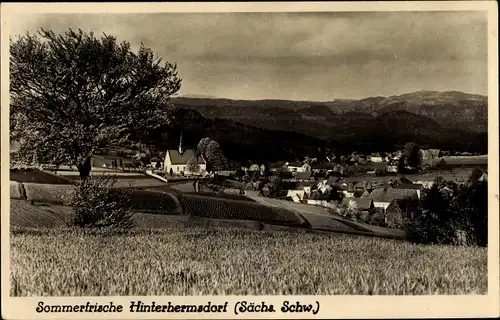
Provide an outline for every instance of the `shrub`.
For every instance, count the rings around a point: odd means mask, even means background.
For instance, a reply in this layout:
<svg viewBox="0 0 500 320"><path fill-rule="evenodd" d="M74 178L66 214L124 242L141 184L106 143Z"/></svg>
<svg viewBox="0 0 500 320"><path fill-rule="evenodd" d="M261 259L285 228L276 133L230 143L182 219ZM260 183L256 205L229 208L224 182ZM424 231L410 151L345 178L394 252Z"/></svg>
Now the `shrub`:
<svg viewBox="0 0 500 320"><path fill-rule="evenodd" d="M468 182L460 186L442 181L438 181L429 189L425 190L421 202L414 218L409 220L405 221L405 228L408 238L413 241L419 243L457 244L470 245L487 246L487 218L488 214L487 201L487 182L478 180L479 172L473 172Z"/></svg>
<svg viewBox="0 0 500 320"><path fill-rule="evenodd" d="M345 201L339 204L334 210L336 214L341 216L348 220L355 221L357 221L359 217L361 212L354 201L349 201L345 202Z"/></svg>
<svg viewBox="0 0 500 320"><path fill-rule="evenodd" d="M79 182L75 192L71 195L70 204L73 207L75 214L73 222L76 226L83 227L108 227L127 228L132 226L132 216L130 200L126 192L118 193L112 192L111 188L116 181L116 177L101 175L99 176L90 176Z"/></svg>
<svg viewBox="0 0 500 320"><path fill-rule="evenodd" d="M370 224L376 226L382 227L386 227L385 218L385 214L383 209L381 208L376 208L370 212L369 221Z"/></svg>

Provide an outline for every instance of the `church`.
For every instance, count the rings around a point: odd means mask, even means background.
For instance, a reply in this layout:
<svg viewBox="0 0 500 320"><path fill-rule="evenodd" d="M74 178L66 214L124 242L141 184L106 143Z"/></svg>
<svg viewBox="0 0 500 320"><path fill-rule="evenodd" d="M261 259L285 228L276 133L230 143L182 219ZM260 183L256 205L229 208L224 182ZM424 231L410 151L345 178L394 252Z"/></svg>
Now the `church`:
<svg viewBox="0 0 500 320"><path fill-rule="evenodd" d="M206 163L203 157L196 157L196 153L194 149L183 149L182 142L182 133L181 135L178 150L167 150L165 157L164 166L164 170L167 175L169 175L172 169L172 173L177 175L182 174L201 174L206 171ZM187 168L187 162L192 158L196 158L198 163L199 169L197 172L190 172Z"/></svg>

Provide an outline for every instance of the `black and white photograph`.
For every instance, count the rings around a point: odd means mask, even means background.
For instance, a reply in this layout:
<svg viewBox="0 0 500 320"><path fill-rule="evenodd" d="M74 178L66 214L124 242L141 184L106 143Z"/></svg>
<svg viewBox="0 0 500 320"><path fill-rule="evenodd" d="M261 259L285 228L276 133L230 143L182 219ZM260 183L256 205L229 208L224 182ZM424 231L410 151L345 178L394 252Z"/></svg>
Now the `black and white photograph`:
<svg viewBox="0 0 500 320"><path fill-rule="evenodd" d="M492 83L489 49L492 39L491 5L468 10L381 10L331 10L259 10L257 3L254 11L202 9L149 11L119 12L120 3L110 5L117 12L60 12L19 10L8 16L7 37L2 39L2 73L8 73L8 84L2 88L2 159L10 163L2 161L2 189L10 188L10 202L2 207L2 233L7 233L8 291L10 298L154 296L411 296L488 295L490 288L488 250L498 250L498 131L498 112L496 83Z"/></svg>

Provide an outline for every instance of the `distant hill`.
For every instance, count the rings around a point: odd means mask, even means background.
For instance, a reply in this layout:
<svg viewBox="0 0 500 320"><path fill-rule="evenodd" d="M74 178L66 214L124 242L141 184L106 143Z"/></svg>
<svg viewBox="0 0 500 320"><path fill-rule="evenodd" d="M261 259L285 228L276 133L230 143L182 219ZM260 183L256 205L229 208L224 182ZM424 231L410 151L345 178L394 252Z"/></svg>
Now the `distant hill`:
<svg viewBox="0 0 500 320"><path fill-rule="evenodd" d="M373 97L357 100L340 99L326 102L279 100L242 100L220 99L198 99L182 97L171 99L177 107L195 109L206 117L230 119L246 123L252 123L267 129L290 130L325 137L325 130L347 120L358 120L363 121L366 117L360 114L383 115L395 111L406 111L418 115L427 117L439 124L444 128L464 130L478 132L487 132L487 97L478 95L454 91L439 92L435 91L420 91L397 96L383 97ZM324 130L309 132L305 127L320 125L324 126Z"/></svg>
<svg viewBox="0 0 500 320"><path fill-rule="evenodd" d="M184 95L180 95L179 98L183 98L200 99L218 99L218 97L209 95L205 95L191 94L182 94Z"/></svg>
<svg viewBox="0 0 500 320"><path fill-rule="evenodd" d="M241 117L236 119L207 117L192 108L175 108L172 113L172 123L164 126L154 136L159 139L154 143L159 149L176 148L181 131L184 145L194 148L202 137L211 137L220 143L224 152L230 159L243 162L254 161L260 163L282 160L290 161L303 159L306 154L312 157L322 157L328 149L348 153L355 151L360 152L393 151L408 142L413 141L422 146L450 150L487 153L487 133L478 133L455 129L444 128L435 120L402 110L392 111L377 115L355 112L340 114L331 113L328 107L316 107L316 118L304 119L302 113L308 113L307 109L299 110L299 116L282 117L264 116L258 113L252 118ZM325 118L331 119L325 122Z"/></svg>

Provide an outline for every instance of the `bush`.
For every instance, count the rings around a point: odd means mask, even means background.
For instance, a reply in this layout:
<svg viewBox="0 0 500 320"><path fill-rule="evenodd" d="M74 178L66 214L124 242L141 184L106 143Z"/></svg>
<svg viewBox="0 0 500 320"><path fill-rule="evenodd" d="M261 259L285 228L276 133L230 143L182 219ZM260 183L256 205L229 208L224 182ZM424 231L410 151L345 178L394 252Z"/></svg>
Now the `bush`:
<svg viewBox="0 0 500 320"><path fill-rule="evenodd" d="M341 216L346 219L352 221L357 221L359 217L361 212L354 201L350 201L348 202L341 202L334 210L336 214Z"/></svg>
<svg viewBox="0 0 500 320"><path fill-rule="evenodd" d="M132 216L130 200L126 193L119 193L111 192L111 188L116 181L115 177L101 175L99 176L89 177L79 182L75 192L71 195L70 204L74 208L75 216L73 222L76 226L83 227L107 227L128 228L132 226Z"/></svg>
<svg viewBox="0 0 500 320"><path fill-rule="evenodd" d="M459 186L441 181L436 182L430 189L425 190L415 218L405 221L405 228L408 238L414 242L428 244L453 244L487 246L487 218L488 214L487 201L487 181L479 181L478 172L473 172L468 182Z"/></svg>
<svg viewBox="0 0 500 320"><path fill-rule="evenodd" d="M382 227L386 227L385 218L385 214L383 209L381 208L377 208L373 210L372 211L369 217L369 224L372 225Z"/></svg>

